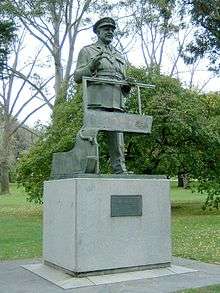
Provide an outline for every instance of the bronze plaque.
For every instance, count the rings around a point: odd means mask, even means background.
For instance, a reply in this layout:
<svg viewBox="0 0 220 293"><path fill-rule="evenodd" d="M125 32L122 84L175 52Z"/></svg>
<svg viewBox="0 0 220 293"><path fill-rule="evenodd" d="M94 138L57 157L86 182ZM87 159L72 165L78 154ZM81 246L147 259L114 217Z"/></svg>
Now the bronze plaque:
<svg viewBox="0 0 220 293"><path fill-rule="evenodd" d="M115 217L132 216L142 216L142 195L111 195L111 217Z"/></svg>

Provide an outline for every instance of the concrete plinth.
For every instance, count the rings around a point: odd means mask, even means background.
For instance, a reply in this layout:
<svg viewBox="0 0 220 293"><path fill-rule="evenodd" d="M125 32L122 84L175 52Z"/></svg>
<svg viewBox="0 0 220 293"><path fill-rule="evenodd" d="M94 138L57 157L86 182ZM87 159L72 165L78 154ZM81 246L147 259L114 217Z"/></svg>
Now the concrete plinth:
<svg viewBox="0 0 220 293"><path fill-rule="evenodd" d="M169 181L165 179L151 178L142 176L133 178L128 176L127 178L115 177L74 178L68 179L49 181L45 183L44 194L44 220L43 243L43 256L45 263L55 266L75 275L107 273L116 270L137 270L155 267L162 267L169 266L171 261L170 216Z"/></svg>

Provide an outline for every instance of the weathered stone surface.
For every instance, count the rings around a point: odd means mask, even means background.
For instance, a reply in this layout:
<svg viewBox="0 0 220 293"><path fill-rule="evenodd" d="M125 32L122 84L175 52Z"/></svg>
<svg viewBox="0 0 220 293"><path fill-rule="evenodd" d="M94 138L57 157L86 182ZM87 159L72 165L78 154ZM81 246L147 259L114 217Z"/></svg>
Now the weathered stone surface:
<svg viewBox="0 0 220 293"><path fill-rule="evenodd" d="M64 274L59 271L58 274L43 274L41 269L42 265L41 260L32 259L28 259L9 261L1 261L0 266L0 292L7 293L18 293L18 291L24 293L65 293L64 289L68 289L67 293L119 293L157 293L162 292L164 293L177 292L191 288L196 288L203 287L220 283L220 265L204 263L193 260L172 257L172 267L165 269L157 269L145 271L107 275L90 277L85 279L92 281L93 286L88 286L88 283L84 283L85 287L76 289L76 285L82 285L81 281L71 276ZM167 269L175 274L164 276ZM59 285L54 287L54 284ZM37 274L42 276L41 278ZM180 271L180 266L182 267Z"/></svg>
<svg viewBox="0 0 220 293"><path fill-rule="evenodd" d="M194 269L191 269L184 267L172 265L172 266L165 268L150 269L144 270L140 270L129 272L119 272L110 274L89 276L77 278L78 277L73 277L61 271L43 264L34 264L22 266L33 273L38 275L56 285L64 289L70 289L84 287L88 287L92 288L94 286L118 283L129 281L141 280L158 278L166 276L170 276L182 274L193 273L198 272ZM146 287L144 292L146 293L147 287Z"/></svg>
<svg viewBox="0 0 220 293"><path fill-rule="evenodd" d="M108 270L114 269L158 265L171 262L170 220L169 180L164 179L146 179L136 176L136 179L122 178L76 178L50 181L45 183L44 200L44 240L43 242L44 260L70 271L77 273ZM111 217L111 196L116 195L125 196L138 194L142 196L143 207L141 216Z"/></svg>

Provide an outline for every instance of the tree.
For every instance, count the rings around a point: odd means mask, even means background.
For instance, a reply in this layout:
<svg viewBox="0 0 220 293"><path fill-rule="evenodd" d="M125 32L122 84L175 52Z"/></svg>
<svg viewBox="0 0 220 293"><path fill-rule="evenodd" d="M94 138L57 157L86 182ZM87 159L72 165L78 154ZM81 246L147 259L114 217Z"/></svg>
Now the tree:
<svg viewBox="0 0 220 293"><path fill-rule="evenodd" d="M8 53L9 53L9 45L13 37L13 29L14 31L13 23L9 21L1 21L0 19L0 69L1 75L2 77L4 64Z"/></svg>
<svg viewBox="0 0 220 293"><path fill-rule="evenodd" d="M0 96L3 109L2 140L0 148L1 152L0 166L1 168L1 179L2 193L7 193L9 190L9 167L10 147L13 137L18 129L25 123L28 118L45 105L49 106L52 111L53 107L52 99L59 103L59 99L68 99L69 83L72 77L73 59L75 48L75 43L79 32L86 30L89 27L90 21L88 14L91 8L97 1L93 0L86 0L82 1L72 0L53 0L47 1L37 0L33 1L5 0L2 6L8 15L12 15L25 30L40 43L42 47L38 51L36 55L30 64L28 70L26 65L20 70L18 63L22 49L22 40L25 34L18 40L17 47L14 48L14 64L7 63L7 68L9 73L9 77L7 81L3 81L3 91ZM38 59L45 47L53 62L54 68L54 75L44 79L36 73L36 68L38 63ZM13 123L18 121L20 115L35 98L41 100L39 106L30 111L23 120L18 123ZM32 92L26 101L21 101L22 95L24 90L27 85L32 88ZM16 79L23 79L13 101L12 93L14 93L13 87L16 86ZM45 93L46 86L49 85L52 79L54 79L54 87L55 95L52 90ZM57 113L54 111L53 116ZM17 106L21 103L20 107Z"/></svg>
<svg viewBox="0 0 220 293"><path fill-rule="evenodd" d="M19 181L24 184L31 198L34 198L34 192L37 200L40 200L42 193L42 182L48 178L52 156L52 152L68 150L73 144L73 140L70 133L63 128L67 122L74 134L77 128L70 122L69 117L77 117L78 113L74 112L65 115L61 111L62 107L69 108L71 102L74 110L75 101L66 99L68 96L68 86L71 80L71 74L68 73L68 79L61 69L67 70L68 66L62 66L62 60L61 56L64 48L64 43L71 27L71 33L68 41L73 40L73 46L70 51L70 56L73 56L76 37L79 32L88 26L81 26L82 22L80 22L89 10L94 1L79 3L76 5L88 3L88 6L77 6L81 12L82 18L77 18L71 25L65 20L63 24L63 31L61 24L70 8L68 5L74 1L49 1L45 3L39 0L25 3L24 4L28 6L22 6L22 12L18 13L20 21L33 33L35 38L44 43L51 55L55 64L56 104L53 116L54 127L51 125L46 135L31 152L29 157L20 160L19 169ZM197 148L202 139L206 139L206 132L205 127L200 134L195 131L200 122L204 126L203 114L200 120L194 117L199 117L199 108L195 109L194 105L197 101L200 104L197 93L185 91L178 82L164 77L163 82L160 75L149 75L146 80L145 70L140 75L147 81L158 82L153 77L158 77L158 81L162 85L157 95L154 95L154 100L150 100L150 105L152 105L152 113L156 115L153 110L155 106L158 111L164 110L164 114L158 117L158 130L161 136L157 139L155 135L154 140L156 147L155 152L153 143L146 149L147 142L141 151L142 159L145 154L152 155L153 160L147 159L141 172L162 172L162 170L169 170L176 174L182 169L191 172L191 169L195 171L195 159L189 154L195 154L200 162L202 161L202 155L203 151L196 153ZM176 142L171 140L173 136L183 142L180 133L185 134L184 139L187 138L183 145L171 145ZM131 153L132 147L136 145L128 141L128 160ZM181 115L184 103L186 104L186 114L183 118ZM16 4L20 1L11 1L17 11L21 8ZM67 135L68 139L60 140L62 131ZM169 124L172 120L168 117L172 117L180 124ZM61 124L57 122L56 115L64 120ZM61 38L56 33L61 30L64 33ZM131 169L139 167L132 165L133 160L130 160ZM41 9L46 12L47 19L45 19ZM44 166L38 175L39 166ZM150 1L156 8L156 1ZM166 16L166 9L160 12ZM164 1L159 1L164 8ZM167 141L167 131L169 135L169 140ZM55 134L54 141L51 137ZM34 167L34 162L39 162ZM204 109L202 103L200 109ZM165 121L161 118L165 115ZM176 109L178 114L174 115ZM72 123L77 123L74 119ZM167 107L170 112L167 113ZM196 139L193 139L195 133ZM148 97L146 94L146 102ZM203 148L205 144L201 144ZM188 101L190 106L187 106ZM167 3L172 1L165 1ZM50 36L48 39L48 32Z"/></svg>
<svg viewBox="0 0 220 293"><path fill-rule="evenodd" d="M73 98L67 100L63 99L56 103L53 114L53 122L42 135L37 142L37 143L32 146L28 152L19 157L16 173L17 175L17 182L24 187L31 201L42 202L43 186L44 181L49 179L51 170L52 158L53 153L70 150L74 146L75 137L82 125L82 109L83 109L81 92L79 89Z"/></svg>
<svg viewBox="0 0 220 293"><path fill-rule="evenodd" d="M199 103L198 95L191 91L184 89L179 81L170 77L156 74L146 74L145 69L138 69L132 68L130 75L144 82L151 83L156 85L156 90L143 91L143 96L142 100L143 112L153 116L154 121L151 135L143 137L133 137L128 142L128 156L133 157L130 161L132 167L137 173L156 174L164 173L170 176L174 176L186 168L189 172L194 165L194 161L191 160L196 152L196 135L198 138L199 124L199 112L202 107L194 108L195 103ZM135 95L129 102L128 106L133 112L136 106ZM141 159L143 163L143 157L146 164L140 164Z"/></svg>
<svg viewBox="0 0 220 293"><path fill-rule="evenodd" d="M188 51L192 55L186 55L185 58L188 63L191 63L198 59L207 55L210 60L210 69L216 71L214 72L219 72L220 68L219 62L220 50L220 31L219 27L220 21L220 5L219 1L215 0L211 0L207 1L203 0L193 0L189 1L185 1L188 6L189 11L191 12L192 18L194 22L198 28L194 35L195 38L188 47Z"/></svg>
<svg viewBox="0 0 220 293"><path fill-rule="evenodd" d="M206 105L208 112L207 126L209 130L209 135L212 142L209 146L204 153L205 159L205 163L203 167L198 174L199 178L199 184L198 188L201 193L207 193L208 195L203 207L204 209L209 208L219 208L220 202L220 179L219 181L220 175L220 93L209 93L202 97Z"/></svg>
<svg viewBox="0 0 220 293"><path fill-rule="evenodd" d="M11 45L11 55L13 55L13 63L11 67L9 65L9 60L6 64L9 69L7 78L2 79L0 82L2 90L0 94L1 119L0 124L1 129L0 152L0 172L1 194L9 193L9 181L10 159L14 151L16 139L15 138L19 129L23 127L28 118L50 102L46 97L44 93L45 88L50 79L46 81L38 81L38 87L34 87L34 84L30 81L33 76L33 71L34 67L37 63L39 52L36 55L32 63L24 65L24 61L22 64L23 69L19 69L22 50L22 43L24 36L22 33L21 37L14 41ZM31 96L25 99L25 87L28 82L33 85ZM26 108L36 100L38 101L38 105L33 105L31 111L30 109L27 113ZM16 80L17 72L23 77L23 81L20 83ZM22 119L19 117L26 112ZM26 74L25 74L21 71L26 71Z"/></svg>
<svg viewBox="0 0 220 293"><path fill-rule="evenodd" d="M200 59L194 64L185 65L182 58L184 50L191 39L191 36L195 29L190 20L188 11L184 13L181 9L183 5L182 1L176 0L140 0L136 1L132 0L126 1L119 1L118 7L113 8L114 15L117 15L117 11L122 11L126 16L119 18L120 26L119 37L117 40L120 46L125 46L124 52L128 54L135 48L139 50L137 54L142 54L143 63L148 70L154 70L185 81L188 87L203 89L211 79L210 77L203 81L200 78L200 82L196 85L196 78L200 70L201 71L207 71Z"/></svg>
<svg viewBox="0 0 220 293"><path fill-rule="evenodd" d="M4 65L5 63L10 50L10 45L14 37L15 31L15 25L13 21L5 15L4 10L3 12L2 6L4 3L4 1L3 0L1 4L0 2L0 78L3 78Z"/></svg>
<svg viewBox="0 0 220 293"><path fill-rule="evenodd" d="M39 134L37 130L31 128L24 125L21 127L19 127L15 134L10 138L9 156L7 159L8 167L9 171L7 175L7 180L9 179L10 182L15 182L16 177L15 170L16 163L18 156L19 158L20 153L27 152L30 147L30 146L34 144L38 138ZM0 141L2 140L3 128L0 128ZM6 185L3 185L1 189L3 190ZM0 149L2 149L2 142L0 145ZM9 190L5 192L8 194ZM0 180L4 182L3 183L8 181L6 181ZM13 123L17 124L16 121Z"/></svg>
<svg viewBox="0 0 220 293"><path fill-rule="evenodd" d="M16 0L6 0L8 9L13 12L20 22L30 34L46 48L52 61L54 68L54 74L55 82L54 80L55 100L62 96L67 97L69 83L72 75L73 59L76 41L78 34L89 27L90 21L88 14L92 4L96 2L95 0L85 0L81 1L73 0L51 0L47 1L37 0L32 1L24 0L26 1Z"/></svg>
<svg viewBox="0 0 220 293"><path fill-rule="evenodd" d="M0 79L3 79L4 73L4 68L9 52L9 47L14 37L14 31L15 29L13 21L10 20L6 18L1 8L2 2L0 5L0 11L1 9L0 16ZM0 168L1 182L2 182L8 181L7 175L2 168L2 164L0 162ZM4 112L2 108L2 104L0 102L0 127L1 125L3 120L4 114ZM3 130L4 129L0 128L0 133L1 139L0 141L3 142L4 140ZM7 186L4 185L4 183L3 183L3 187L2 185L3 190L7 191ZM0 160L1 162L5 160L4 159L2 160L2 155ZM3 151L7 154L7 149Z"/></svg>
<svg viewBox="0 0 220 293"><path fill-rule="evenodd" d="M219 175L219 151L220 147L219 114L219 94L211 95L202 95L192 90L184 89L178 81L162 75L147 75L144 70L134 68L130 74L134 77L145 82L156 84L156 90L144 91L142 101L144 112L154 116L152 132L149 136L143 137L128 137L127 144L127 156L130 167L137 173L152 174L165 174L169 176L175 176L180 173L187 174L192 178L199 180L198 188L200 192L208 191L208 187L212 186L208 200L208 204L216 206L219 199L218 194L220 194ZM136 104L136 97L132 98L127 106L134 111Z"/></svg>
<svg viewBox="0 0 220 293"><path fill-rule="evenodd" d="M201 98L197 93L183 88L180 82L172 78L154 73L146 74L146 69L131 68L128 75L133 77L140 81L157 85L155 89L142 90L142 99L143 113L153 116L153 124L152 133L148 135L126 135L126 161L129 169L138 174L165 174L168 176L175 176L180 172L188 172L192 178L197 178L202 180L201 171L210 167L206 153L207 148L210 148L209 161L214 159L212 153L214 142L216 147L216 139L210 131L214 132L210 122L207 126L207 120L209 113L207 106L206 99ZM28 193L31 200L40 201L42 197L42 188L44 180L49 179L52 159L52 153L60 151L68 151L74 146L74 137L81 126L82 120L81 93L78 92L71 100L64 100L55 106L55 110L54 123L50 126L45 134L31 150L27 155L19 159L18 169L18 182L23 185ZM101 154L101 172L109 172L109 168L108 164L109 159L108 150L101 135L99 139ZM129 112L137 112L137 98L135 94L127 102L127 108Z"/></svg>
<svg viewBox="0 0 220 293"><path fill-rule="evenodd" d="M130 16L127 18L126 25L126 37L129 32L136 41L140 41L140 45L146 68L149 70L155 69L159 71L163 70L164 63L167 63L167 58L171 59L169 69L166 70L170 76L174 76L176 74L178 63L181 57L181 53L192 28L191 27L187 20L181 21L178 16L178 5L176 0L167 0L163 1L157 0L137 0L139 1L130 0L125 2L123 1L120 2L122 7L130 12ZM172 45L172 54L170 54L170 48ZM134 38L135 35L138 38Z"/></svg>

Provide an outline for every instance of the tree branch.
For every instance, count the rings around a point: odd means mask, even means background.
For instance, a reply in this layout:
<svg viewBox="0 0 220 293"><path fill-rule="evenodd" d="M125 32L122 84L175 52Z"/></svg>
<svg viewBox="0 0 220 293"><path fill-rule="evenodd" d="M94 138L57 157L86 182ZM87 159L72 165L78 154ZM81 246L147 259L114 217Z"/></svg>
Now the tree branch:
<svg viewBox="0 0 220 293"><path fill-rule="evenodd" d="M23 110L33 99L37 97L38 93L37 91L36 93L35 93L25 102L13 116L13 117L18 118L19 115ZM48 82L49 84L49 81L53 78L50 78L50 79L45 82L45 83L41 85L39 89L41 90L45 87Z"/></svg>
<svg viewBox="0 0 220 293"><path fill-rule="evenodd" d="M22 18L20 19L22 23L25 27L29 33L42 43L44 44L47 49L48 49L52 56L53 56L53 51L52 49L45 40L33 32L28 26ZM52 41L49 39L48 39L51 44L53 45Z"/></svg>
<svg viewBox="0 0 220 293"><path fill-rule="evenodd" d="M201 92L202 92L207 85L213 78L214 77L209 77L209 79L202 85L203 86L198 89L200 93Z"/></svg>
<svg viewBox="0 0 220 293"><path fill-rule="evenodd" d="M20 87L19 91L18 91L11 108L10 113L11 115L16 104L18 99L19 99L20 94L24 87L27 81L30 77L34 67L37 61L38 57L40 54L43 48L43 45L38 51L31 65L31 67L27 75L25 80L23 80L23 82L21 86Z"/></svg>
<svg viewBox="0 0 220 293"><path fill-rule="evenodd" d="M14 68L10 68L9 66L9 68L17 77L27 81L27 83L28 83L40 93L38 94L42 94L41 95L44 100L46 104L47 103L51 110L52 108L53 110L53 106L52 105L42 91L39 87L28 79L25 75L18 71L14 70L12 69ZM52 76L51 79L53 78Z"/></svg>
<svg viewBox="0 0 220 293"><path fill-rule="evenodd" d="M14 128L10 135L10 136L14 134L22 125L24 125L25 122L35 113L39 110L46 105L48 104L46 103L45 103L41 105L28 114L16 127L17 128ZM49 100L50 101L52 98Z"/></svg>

